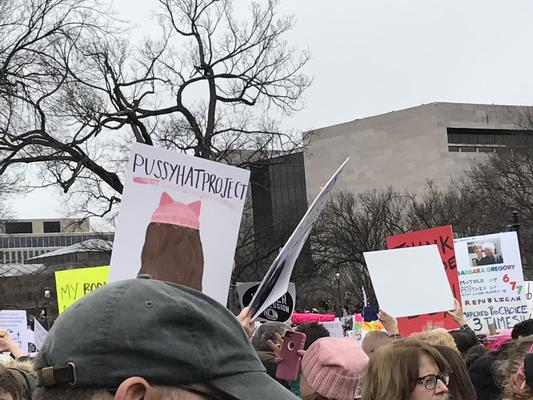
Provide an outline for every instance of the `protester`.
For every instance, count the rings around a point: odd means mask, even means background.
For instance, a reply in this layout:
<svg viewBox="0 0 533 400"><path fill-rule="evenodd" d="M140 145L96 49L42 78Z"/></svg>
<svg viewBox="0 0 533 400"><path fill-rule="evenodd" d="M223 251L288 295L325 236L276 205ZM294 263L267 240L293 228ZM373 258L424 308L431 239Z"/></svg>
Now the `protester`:
<svg viewBox="0 0 533 400"><path fill-rule="evenodd" d="M367 400L449 400L448 385L450 368L448 364L436 349L429 345L414 339L401 339L393 341L389 344L382 346L377 350L369 361L368 370L363 381L362 399Z"/></svg>
<svg viewBox="0 0 533 400"><path fill-rule="evenodd" d="M276 352L272 351L272 343L276 343L277 347L281 347L282 341L282 336L285 335L286 331L290 329L288 325L280 322L266 322L259 327L255 333L252 340L252 344L256 351L260 360L266 368L267 372L271 377L275 378L277 364L275 360L277 356Z"/></svg>
<svg viewBox="0 0 533 400"><path fill-rule="evenodd" d="M31 365L24 365L16 363L11 366L0 365L0 400L31 400L33 391L35 386L35 378L31 371Z"/></svg>
<svg viewBox="0 0 533 400"><path fill-rule="evenodd" d="M35 362L39 386L34 394L34 400L112 400L169 400L177 398L186 400L215 399L229 400L270 399L298 399L267 375L245 333L234 316L224 307L214 300L194 290L176 284L144 279L134 279L109 284L84 297L65 311L51 329Z"/></svg>
<svg viewBox="0 0 533 400"><path fill-rule="evenodd" d="M302 359L302 376L300 380L301 395L304 400L351 400L359 398L361 379L368 362L368 357L354 338L321 338L313 343L305 353Z"/></svg>
<svg viewBox="0 0 533 400"><path fill-rule="evenodd" d="M304 350L306 350L317 340L324 337L329 337L330 335L329 331L322 325L315 322L304 324L297 326L296 331L306 334L306 340L304 346Z"/></svg>
<svg viewBox="0 0 533 400"><path fill-rule="evenodd" d="M410 335L410 337L414 338L434 346L440 345L442 346L446 346L458 352L457 347L453 338L446 329L442 328L437 328L432 330L421 332L417 332Z"/></svg>
<svg viewBox="0 0 533 400"><path fill-rule="evenodd" d="M370 331L364 336L362 343L362 348L369 357L381 346L391 341L392 339L386 332L380 331Z"/></svg>
<svg viewBox="0 0 533 400"><path fill-rule="evenodd" d="M473 332L461 329L456 329L458 330L453 330L448 332L452 337L459 352L464 356L469 349L479 344L479 341Z"/></svg>
<svg viewBox="0 0 533 400"><path fill-rule="evenodd" d="M5 352L10 353L13 358L17 359L24 356L24 352L22 350L17 344L10 336L9 332L0 329L0 352L4 353Z"/></svg>
<svg viewBox="0 0 533 400"><path fill-rule="evenodd" d="M508 400L521 399L529 400L533 399L533 364L530 357L527 364L525 363L526 355L533 352L533 335L520 339L513 343L508 355L506 365L506 377L504 385L504 392Z"/></svg>
<svg viewBox="0 0 533 400"><path fill-rule="evenodd" d="M435 347L448 363L450 367L450 381L448 387L451 399L456 400L476 400L477 398L476 392L471 380L464 361L459 352L447 346L442 346L438 345L433 347Z"/></svg>
<svg viewBox="0 0 533 400"><path fill-rule="evenodd" d="M533 335L533 319L527 319L516 324L513 328L511 334L512 339L517 339L531 335Z"/></svg>

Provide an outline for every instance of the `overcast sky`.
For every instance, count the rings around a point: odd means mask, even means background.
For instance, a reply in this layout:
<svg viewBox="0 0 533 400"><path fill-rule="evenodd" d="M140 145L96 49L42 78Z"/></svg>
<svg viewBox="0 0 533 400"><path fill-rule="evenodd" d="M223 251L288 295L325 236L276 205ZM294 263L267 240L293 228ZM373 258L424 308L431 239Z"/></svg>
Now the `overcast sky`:
<svg viewBox="0 0 533 400"><path fill-rule="evenodd" d="M287 38L295 46L311 49L312 58L306 69L308 74L314 77L314 83L306 94L306 109L285 120L285 125L303 131L427 103L440 101L455 102L533 105L533 54L530 49L533 38L533 2L529 0L328 0L281 0L280 12L297 16L297 25ZM17 218L45 218L61 216L61 196L52 189L43 189L15 199L11 206ZM113 5L120 16L136 24L137 28L132 34L131 43L155 31L155 22L150 19L150 7L156 4L156 0L116 0ZM236 0L237 7L245 7L250 3L246 0Z"/></svg>

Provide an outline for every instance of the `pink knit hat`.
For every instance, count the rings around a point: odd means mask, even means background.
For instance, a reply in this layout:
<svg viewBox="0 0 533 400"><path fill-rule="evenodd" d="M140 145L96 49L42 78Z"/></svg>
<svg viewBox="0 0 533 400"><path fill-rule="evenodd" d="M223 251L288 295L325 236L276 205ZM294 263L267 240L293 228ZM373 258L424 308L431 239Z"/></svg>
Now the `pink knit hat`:
<svg viewBox="0 0 533 400"><path fill-rule="evenodd" d="M305 380L313 390L322 396L332 400L354 400L359 394L360 379L368 363L368 357L354 338L338 338L326 337L318 340L309 347L302 359L302 372Z"/></svg>
<svg viewBox="0 0 533 400"><path fill-rule="evenodd" d="M151 219L151 222L175 225L187 227L197 230L199 230L199 218L201 205L201 201L198 201L188 204L176 202L165 192L163 192L160 200L159 207L154 212Z"/></svg>

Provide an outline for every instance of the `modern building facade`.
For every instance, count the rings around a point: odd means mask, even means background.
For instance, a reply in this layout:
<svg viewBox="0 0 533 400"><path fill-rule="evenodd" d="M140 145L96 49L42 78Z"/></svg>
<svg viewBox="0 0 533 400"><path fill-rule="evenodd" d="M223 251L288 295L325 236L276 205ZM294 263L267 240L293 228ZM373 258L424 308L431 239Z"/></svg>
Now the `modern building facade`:
<svg viewBox="0 0 533 400"><path fill-rule="evenodd" d="M92 232L88 220L68 219L37 219L35 220L4 220L0 221L0 264L22 264L30 262L34 257L78 243L92 239L96 239L113 240L113 234L109 233L100 233Z"/></svg>
<svg viewBox="0 0 533 400"><path fill-rule="evenodd" d="M391 186L398 190L406 190L416 193L422 193L429 179L442 188L448 185L452 179L461 177L474 160L482 159L486 154L498 151L512 144L533 145L533 131L519 127L533 114L533 107L448 103L432 103L323 128L305 133L305 169L307 181L308 198L313 198L338 166L349 156L350 160L339 180L338 187L357 193Z"/></svg>

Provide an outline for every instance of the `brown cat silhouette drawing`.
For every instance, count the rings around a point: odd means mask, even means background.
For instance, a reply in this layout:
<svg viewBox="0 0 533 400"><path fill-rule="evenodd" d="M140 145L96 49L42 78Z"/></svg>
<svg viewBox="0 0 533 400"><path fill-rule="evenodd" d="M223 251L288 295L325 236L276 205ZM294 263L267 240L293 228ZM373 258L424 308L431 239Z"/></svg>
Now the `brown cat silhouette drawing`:
<svg viewBox="0 0 533 400"><path fill-rule="evenodd" d="M163 192L158 207L154 212L147 228L145 240L141 255L141 268L138 274L148 274L154 279L162 280L181 284L202 291L202 284L204 265L203 249L200 236L200 224L199 220L201 205L201 200L186 204L174 201L168 193Z"/></svg>

